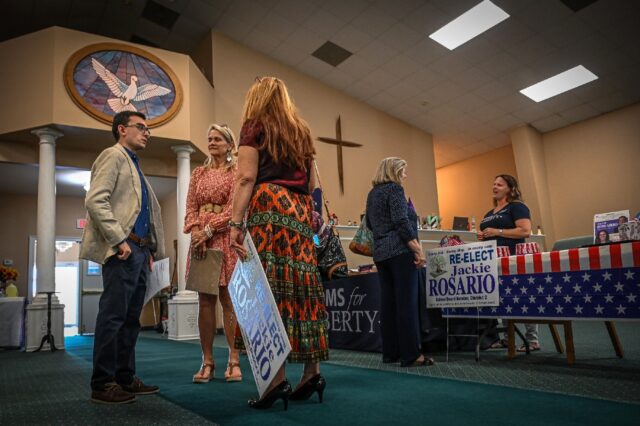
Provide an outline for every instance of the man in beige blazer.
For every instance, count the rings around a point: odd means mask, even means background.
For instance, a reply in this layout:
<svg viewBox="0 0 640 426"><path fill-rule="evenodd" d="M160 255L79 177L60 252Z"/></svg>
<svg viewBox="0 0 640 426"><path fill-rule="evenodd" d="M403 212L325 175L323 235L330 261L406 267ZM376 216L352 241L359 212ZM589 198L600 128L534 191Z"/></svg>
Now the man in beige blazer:
<svg viewBox="0 0 640 426"><path fill-rule="evenodd" d="M112 131L117 144L102 151L92 166L90 186L85 201L88 217L81 244L80 257L102 264L103 292L100 299L94 339L92 387L91 399L94 403L121 404L135 401L135 395L157 393L159 387L144 384L135 374L135 346L140 328L139 318L143 305L147 280L154 258L164 258L164 238L160 207L154 192L141 171L136 153L142 151L149 141L150 133L142 113L124 110L113 117Z"/></svg>

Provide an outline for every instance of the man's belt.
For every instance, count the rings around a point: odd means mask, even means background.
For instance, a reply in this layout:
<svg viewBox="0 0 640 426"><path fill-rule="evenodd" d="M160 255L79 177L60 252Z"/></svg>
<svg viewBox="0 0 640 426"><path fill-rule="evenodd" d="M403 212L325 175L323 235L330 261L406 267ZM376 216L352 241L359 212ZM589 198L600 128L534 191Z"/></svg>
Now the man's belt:
<svg viewBox="0 0 640 426"><path fill-rule="evenodd" d="M199 209L199 211L201 214L206 212L210 213L212 212L217 214L218 213L222 212L223 208L224 208L224 204L222 205L210 203L206 203L208 204L201 205Z"/></svg>
<svg viewBox="0 0 640 426"><path fill-rule="evenodd" d="M150 245L150 239L148 238L141 238L132 232L131 232L128 237L130 239L140 247L145 247Z"/></svg>

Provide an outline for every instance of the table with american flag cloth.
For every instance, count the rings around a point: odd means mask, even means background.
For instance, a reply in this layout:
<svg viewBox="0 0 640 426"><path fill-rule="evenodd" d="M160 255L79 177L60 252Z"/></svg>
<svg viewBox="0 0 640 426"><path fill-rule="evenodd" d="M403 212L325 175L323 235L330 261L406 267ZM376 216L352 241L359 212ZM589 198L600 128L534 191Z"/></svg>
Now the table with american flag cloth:
<svg viewBox="0 0 640 426"><path fill-rule="evenodd" d="M636 241L542 253L505 257L498 259L500 305L495 307L471 308L443 308L443 317L500 318L509 322L509 356L515 356L512 327L514 322L547 323L561 323L565 325L565 338L568 332L571 336L570 320L597 320L605 322L618 356L622 356L622 349L612 321L640 321L640 242ZM567 338L567 353L570 357L570 342Z"/></svg>

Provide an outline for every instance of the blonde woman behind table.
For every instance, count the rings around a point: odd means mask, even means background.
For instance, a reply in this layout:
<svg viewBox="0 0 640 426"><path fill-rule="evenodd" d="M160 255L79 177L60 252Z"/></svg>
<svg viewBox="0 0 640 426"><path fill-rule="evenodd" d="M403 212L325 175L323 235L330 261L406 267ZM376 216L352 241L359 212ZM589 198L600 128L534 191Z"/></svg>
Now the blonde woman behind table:
<svg viewBox="0 0 640 426"><path fill-rule="evenodd" d="M216 331L216 302L219 297L222 306L224 331L229 347L229 357L224 377L227 382L242 381L242 375L239 362L239 352L234 346L234 334L237 322L228 290L228 286L238 255L229 247L229 229L228 222L231 217L232 197L236 171L236 148L234 135L226 125L211 124L207 133L209 155L203 166L195 168L191 177L187 198L184 232L191 234L191 252L197 257L202 257L207 249L218 249L224 253L220 279L219 296L214 295L199 293L199 310L198 323L202 353L202 365L193 377L193 383L205 383L214 378L215 366L212 348ZM187 276L190 270L187 264Z"/></svg>

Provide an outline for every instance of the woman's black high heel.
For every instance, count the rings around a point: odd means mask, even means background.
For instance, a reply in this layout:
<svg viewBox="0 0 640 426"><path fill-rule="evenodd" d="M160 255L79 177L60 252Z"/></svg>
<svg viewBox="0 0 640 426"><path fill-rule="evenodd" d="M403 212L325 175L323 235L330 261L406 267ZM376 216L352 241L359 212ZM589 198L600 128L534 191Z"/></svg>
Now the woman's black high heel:
<svg viewBox="0 0 640 426"><path fill-rule="evenodd" d="M323 376L319 374L313 377L306 382L292 393L288 399L297 401L304 400L308 400L312 396L314 392L318 392L319 402L322 403L323 401L323 393L326 386L326 382Z"/></svg>
<svg viewBox="0 0 640 426"><path fill-rule="evenodd" d="M256 409L263 409L270 408L273 404L273 403L279 399L282 399L284 404L284 410L286 411L288 408L288 401L292 392L292 388L289 382L286 379L279 384L279 385L275 387L260 399L257 400L253 399L249 400L248 403L249 407Z"/></svg>

